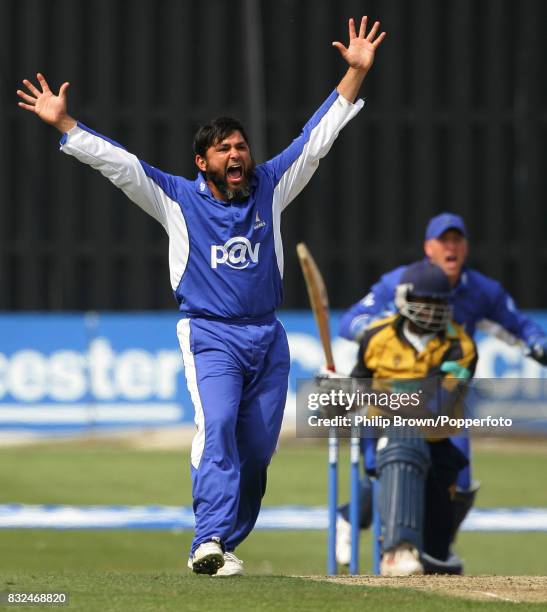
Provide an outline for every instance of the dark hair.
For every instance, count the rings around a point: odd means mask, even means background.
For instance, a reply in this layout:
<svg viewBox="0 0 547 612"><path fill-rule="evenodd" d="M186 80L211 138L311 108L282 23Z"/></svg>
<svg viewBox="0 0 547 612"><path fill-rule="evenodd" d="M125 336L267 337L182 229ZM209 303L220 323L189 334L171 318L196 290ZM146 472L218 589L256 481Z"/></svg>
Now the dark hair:
<svg viewBox="0 0 547 612"><path fill-rule="evenodd" d="M197 131L194 138L193 147L195 154L204 157L208 148L223 140L235 131L239 131L247 143L249 142L242 124L236 119L228 117L218 117L203 125Z"/></svg>

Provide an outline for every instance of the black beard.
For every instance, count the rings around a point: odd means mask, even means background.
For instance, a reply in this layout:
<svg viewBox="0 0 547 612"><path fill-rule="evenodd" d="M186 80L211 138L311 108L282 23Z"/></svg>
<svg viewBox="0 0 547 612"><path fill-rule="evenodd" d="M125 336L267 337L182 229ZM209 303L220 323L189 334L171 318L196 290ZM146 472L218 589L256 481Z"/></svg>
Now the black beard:
<svg viewBox="0 0 547 612"><path fill-rule="evenodd" d="M223 196L229 201L234 200L244 200L250 196L250 186L254 173L255 166L254 162L249 169L244 173L245 183L240 189L229 189L224 175L214 172L205 172L206 178L212 182Z"/></svg>

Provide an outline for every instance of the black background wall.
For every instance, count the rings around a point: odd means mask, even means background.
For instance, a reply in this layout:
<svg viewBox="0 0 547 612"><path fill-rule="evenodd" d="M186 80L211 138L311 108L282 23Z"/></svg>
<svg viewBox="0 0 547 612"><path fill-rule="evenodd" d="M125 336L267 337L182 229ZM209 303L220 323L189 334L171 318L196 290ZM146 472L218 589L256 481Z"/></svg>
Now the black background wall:
<svg viewBox="0 0 547 612"><path fill-rule="evenodd" d="M284 215L286 307L308 307L294 251L296 242L305 239L323 270L334 307L343 307L357 300L382 271L420 256L424 225L430 216L446 209L465 215L472 241L471 263L502 281L524 307L547 307L547 178L547 2L540 0L388 0L379 1L325 0L1 0L0 5L0 310L151 309L174 308L167 268L167 240L162 228L97 174L58 152L58 134L16 106L19 81L42 70L55 88L68 79L70 112L93 128L117 140L146 161L169 172L194 177L192 135L199 122L219 114L236 115L247 123L258 162L286 147L318 105L336 85L346 68L330 41L347 39L347 17L367 14L380 19L388 34L362 92L367 101L365 110L344 131L308 186Z"/></svg>

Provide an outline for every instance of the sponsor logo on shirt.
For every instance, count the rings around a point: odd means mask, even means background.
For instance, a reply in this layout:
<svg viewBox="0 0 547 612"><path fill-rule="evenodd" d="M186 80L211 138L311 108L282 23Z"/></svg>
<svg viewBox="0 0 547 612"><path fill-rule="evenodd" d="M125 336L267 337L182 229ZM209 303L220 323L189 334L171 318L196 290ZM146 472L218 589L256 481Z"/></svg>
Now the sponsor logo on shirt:
<svg viewBox="0 0 547 612"><path fill-rule="evenodd" d="M260 219L258 211L257 210L255 220L254 229L256 230L266 226L266 222L261 219Z"/></svg>
<svg viewBox="0 0 547 612"><path fill-rule="evenodd" d="M234 269L245 269L251 262L257 264L260 245L260 243L256 243L253 247L247 238L243 237L233 237L227 241L224 245L211 245L211 265L212 269L216 269L219 264L225 264Z"/></svg>

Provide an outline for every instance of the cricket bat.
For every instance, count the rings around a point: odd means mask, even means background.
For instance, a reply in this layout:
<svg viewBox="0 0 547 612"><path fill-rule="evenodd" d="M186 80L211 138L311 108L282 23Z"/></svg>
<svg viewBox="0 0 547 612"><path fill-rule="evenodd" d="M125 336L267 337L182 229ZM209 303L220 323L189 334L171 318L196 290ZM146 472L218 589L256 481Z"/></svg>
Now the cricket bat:
<svg viewBox="0 0 547 612"><path fill-rule="evenodd" d="M328 296L325 284L321 274L314 260L305 243L299 243L297 246L297 254L303 273L311 306L316 322L326 361L326 366L327 370L334 372L335 368L332 351L329 321L329 307Z"/></svg>

